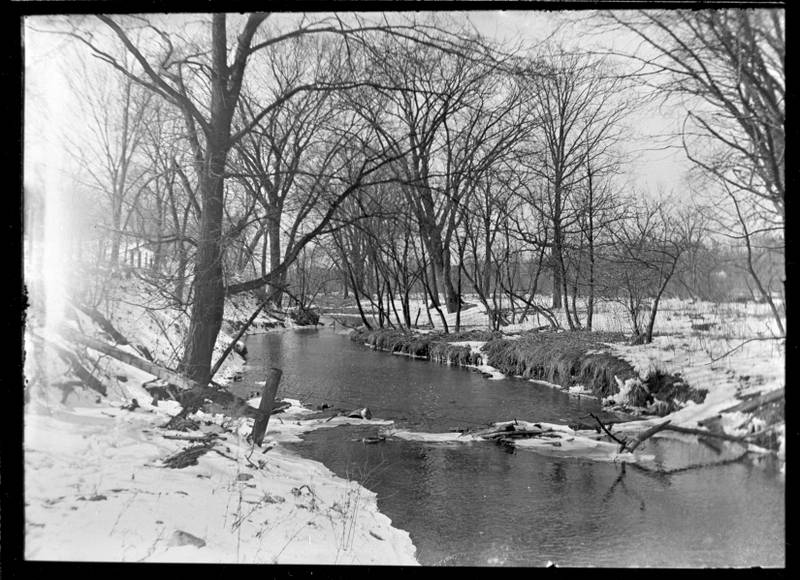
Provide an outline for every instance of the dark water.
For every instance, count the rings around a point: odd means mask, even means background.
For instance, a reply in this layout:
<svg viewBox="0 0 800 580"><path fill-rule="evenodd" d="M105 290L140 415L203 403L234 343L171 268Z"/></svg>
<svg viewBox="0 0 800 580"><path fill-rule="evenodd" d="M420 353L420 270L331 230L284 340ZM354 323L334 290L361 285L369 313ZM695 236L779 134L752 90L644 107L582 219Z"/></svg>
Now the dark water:
<svg viewBox="0 0 800 580"><path fill-rule="evenodd" d="M428 444L391 440L371 446L358 441L377 432L375 426L322 429L305 435L303 443L293 445L302 455L321 461L338 475L357 480L378 494L379 509L392 519L393 525L409 531L421 564L543 566L550 560L561 566L783 566L785 562L784 525L785 482L773 466L739 462L660 475L628 466L549 457L522 450L512 453L490 443ZM329 330L261 334L248 338L249 367L245 382L263 379L263 367L276 366L285 372L277 395L299 398L312 407L322 403L345 408L370 407L375 417L394 419L399 427L435 432L511 418L566 423L599 408L596 400L574 398L546 386L513 379L492 381L477 373L370 351ZM701 461L727 458L731 451L651 439L646 450L666 465L684 463L691 454Z"/></svg>

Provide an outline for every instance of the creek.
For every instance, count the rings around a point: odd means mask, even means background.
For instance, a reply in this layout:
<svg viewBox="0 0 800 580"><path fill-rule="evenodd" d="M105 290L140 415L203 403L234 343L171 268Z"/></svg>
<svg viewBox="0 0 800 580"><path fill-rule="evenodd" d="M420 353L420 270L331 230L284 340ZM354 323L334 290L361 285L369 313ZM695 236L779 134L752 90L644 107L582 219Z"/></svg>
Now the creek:
<svg viewBox="0 0 800 580"><path fill-rule="evenodd" d="M301 443L289 444L299 455L317 460L336 473L377 493L378 508L390 518L394 526L409 531L422 565L468 565L543 566L552 561L560 566L779 567L785 566L785 479L771 459L720 464L669 473L647 471L628 465L540 455L528 450L510 450L490 443L436 444L388 439L380 444L365 444L361 439L378 434L376 426L345 426L308 432ZM324 404L345 409L368 407L375 418L394 420L398 428L437 433L511 419L567 424L601 408L598 400L570 395L549 386L514 378L491 380L476 372L368 350L326 327L316 330L299 330L251 335L247 340L248 362L242 382L235 384L234 390L253 390L270 366L284 370L277 396L296 398L312 409ZM653 438L641 446L665 463L710 460L720 452L692 441Z"/></svg>

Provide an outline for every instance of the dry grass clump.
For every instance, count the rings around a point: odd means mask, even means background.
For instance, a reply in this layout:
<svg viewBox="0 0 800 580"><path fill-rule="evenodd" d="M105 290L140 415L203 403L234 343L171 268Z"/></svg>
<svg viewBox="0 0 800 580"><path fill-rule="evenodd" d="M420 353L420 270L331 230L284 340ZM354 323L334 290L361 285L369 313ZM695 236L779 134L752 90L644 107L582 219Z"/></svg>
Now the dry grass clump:
<svg viewBox="0 0 800 580"><path fill-rule="evenodd" d="M380 330L356 330L351 333L350 338L354 341L366 344L377 349L393 352L401 351L406 352L405 348L416 338L411 333L390 329Z"/></svg>
<svg viewBox="0 0 800 580"><path fill-rule="evenodd" d="M636 375L633 367L625 361L608 353L592 353L584 356L580 364L578 375L576 382L585 385L601 398L611 396L617 392L618 388L615 377L623 381Z"/></svg>
<svg viewBox="0 0 800 580"><path fill-rule="evenodd" d="M468 341L481 341L485 342L497 338L503 338L503 333L499 331L491 331L484 329L474 329L445 335L442 333L437 333L442 337L446 337L446 340L451 342Z"/></svg>
<svg viewBox="0 0 800 580"><path fill-rule="evenodd" d="M447 342L439 341L433 341L430 346L430 360L445 364L450 364L458 366L475 365L480 364L482 356L473 352L468 346L462 345L453 345Z"/></svg>
<svg viewBox="0 0 800 580"><path fill-rule="evenodd" d="M636 372L630 364L610 354L604 353L586 354L590 351L602 349L605 342L623 341L626 337L619 333L595 332L539 332L526 334L517 340L496 339L487 343L483 350L487 355L487 363L505 374L536 380L543 380L566 387L576 384L582 384L601 397L616 393L618 389L614 376L623 380L636 376Z"/></svg>
<svg viewBox="0 0 800 580"><path fill-rule="evenodd" d="M455 341L466 340L462 335L456 335L439 333L421 334L391 329L368 330L357 330L350 334L351 340L369 345L374 348L390 352L397 352L446 364L451 364L460 366L480 364L481 356L472 352L468 346L450 344Z"/></svg>
<svg viewBox="0 0 800 580"><path fill-rule="evenodd" d="M606 351L605 343L626 341L623 333L578 331L568 332L527 332L515 340L504 339L502 334L476 330L454 334L435 333L421 334L393 329L357 330L351 333L351 339L384 351L404 353L444 364L460 366L487 364L507 375L545 381L566 387L580 384L600 398L611 397L619 392L619 381L637 378L639 374L630 363ZM706 391L693 389L679 376L656 371L641 384L635 385L627 395L626 405L642 408L655 405L654 412L665 415L687 400L703 402ZM451 344L465 340L486 341L481 353L473 352L469 346Z"/></svg>
<svg viewBox="0 0 800 580"><path fill-rule="evenodd" d="M657 370L648 377L646 382L648 389L656 401L664 401L670 403L671 407L675 407L673 401L679 403L683 403L690 400L696 403L703 403L707 394L707 390L693 388L686 383L679 373L673 374L668 374Z"/></svg>

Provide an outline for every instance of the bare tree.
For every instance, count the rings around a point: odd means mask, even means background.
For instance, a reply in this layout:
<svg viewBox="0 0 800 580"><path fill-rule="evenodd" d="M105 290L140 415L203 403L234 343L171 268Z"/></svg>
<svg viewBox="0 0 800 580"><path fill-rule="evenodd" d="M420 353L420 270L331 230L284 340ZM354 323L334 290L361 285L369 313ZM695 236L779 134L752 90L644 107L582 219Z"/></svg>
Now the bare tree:
<svg viewBox="0 0 800 580"><path fill-rule="evenodd" d="M287 31L276 29L260 37L258 33L269 14L255 13L242 18L235 42L229 43L229 23L226 14L214 14L198 33L199 40L188 41L179 33L157 26L158 17L115 18L108 16L97 17L131 56L136 68L129 71L90 31L75 27L70 33L86 44L95 55L135 82L177 106L182 112L195 159L197 175L197 195L202 210L194 272L194 299L181 369L191 378L202 384L208 381L214 344L221 325L226 287L223 274L223 230L226 166L231 148L274 110L300 93L335 90L371 84L358 78L332 84L318 79L305 79L260 107L249 122L234 129L234 118L237 112L247 67L254 54L307 35L332 34L345 38L371 32L402 35L435 45L440 31L409 25L363 25L357 20L353 27L337 17L301 18ZM325 228L320 225L304 235L295 252L269 273L249 281L227 285L227 293L247 291L277 281L302 248L303 242L312 239ZM344 197L362 184L356 180L351 186L343 188ZM360 166L366 172L373 161L369 158ZM129 31L134 27L138 28L138 37L134 38ZM324 215L332 215L336 204ZM448 46L446 39L439 43Z"/></svg>
<svg viewBox="0 0 800 580"><path fill-rule="evenodd" d="M623 83L618 77L602 74L602 63L591 62L582 57L561 52L554 57L550 73L534 75L529 79L532 94L529 102L541 126L525 164L536 178L523 185L526 200L550 225L552 236L550 244L553 281L553 308L561 308L569 296L566 256L570 234L574 232L582 202L579 193L592 174L586 171L588 158L589 166L598 165L610 146L619 136L619 123L627 105L618 95ZM565 312L570 329L580 328L580 321L566 307Z"/></svg>
<svg viewBox="0 0 800 580"><path fill-rule="evenodd" d="M686 110L682 134L683 147L689 159L703 172L713 178L723 191L721 201L728 204L729 225L742 231L741 242L751 256L753 231L771 227L775 237L774 251L783 256L782 233L785 217L785 16L782 8L738 9L614 12L606 16L613 24L633 32L642 42L638 51L627 55L640 65L639 78L658 93L681 101ZM755 268L748 268L762 299L770 303L777 325L783 328L781 317L772 300L772 289L759 278Z"/></svg>
<svg viewBox="0 0 800 580"><path fill-rule="evenodd" d="M627 219L617 223L613 260L615 267L608 272L613 278L608 282L622 289L622 299L627 308L636 342L652 343L654 328L660 302L672 278L681 266L681 259L690 248L698 243L702 228L696 212L689 210L679 211L663 202L644 202L631 210ZM649 302L647 321L641 319L641 310Z"/></svg>
<svg viewBox="0 0 800 580"><path fill-rule="evenodd" d="M411 153L392 166L417 220L419 235L424 242L432 267L429 276L434 306L439 306L439 289L444 294L447 312L456 312L460 300L455 289L450 246L464 206L480 178L509 148L527 127L519 106L521 93L512 77L503 73L493 58L463 58L464 53L471 54L482 46L480 39L465 37L457 53L442 51L393 38L371 49L371 73L387 85L401 87L402 90L382 91L370 99L356 103L361 114L377 128L388 150L395 152L407 148Z"/></svg>
<svg viewBox="0 0 800 580"><path fill-rule="evenodd" d="M83 96L80 102L81 111L89 121L86 127L88 135L79 134L70 136L71 147L70 152L76 156L81 169L87 176L86 183L103 201L107 208L108 223L102 225L107 233L109 244L102 253L105 262L114 269L119 265L121 244L136 205L150 174L137 161L142 145L152 94L124 76L105 75L81 59L77 74L70 81L75 88L80 83L80 92ZM130 67L130 63L124 60L121 66Z"/></svg>

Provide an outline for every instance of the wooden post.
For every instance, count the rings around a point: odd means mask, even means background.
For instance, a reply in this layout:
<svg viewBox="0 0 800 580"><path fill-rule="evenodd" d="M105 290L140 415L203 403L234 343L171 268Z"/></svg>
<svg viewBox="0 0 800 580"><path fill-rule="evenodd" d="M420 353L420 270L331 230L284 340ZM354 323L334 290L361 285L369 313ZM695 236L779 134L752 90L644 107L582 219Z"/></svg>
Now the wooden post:
<svg viewBox="0 0 800 580"><path fill-rule="evenodd" d="M251 435L255 445L260 447L266 432L267 427L277 390L282 374L282 370L277 368L271 368L267 376L266 383L263 389L259 407L260 415L256 418Z"/></svg>

